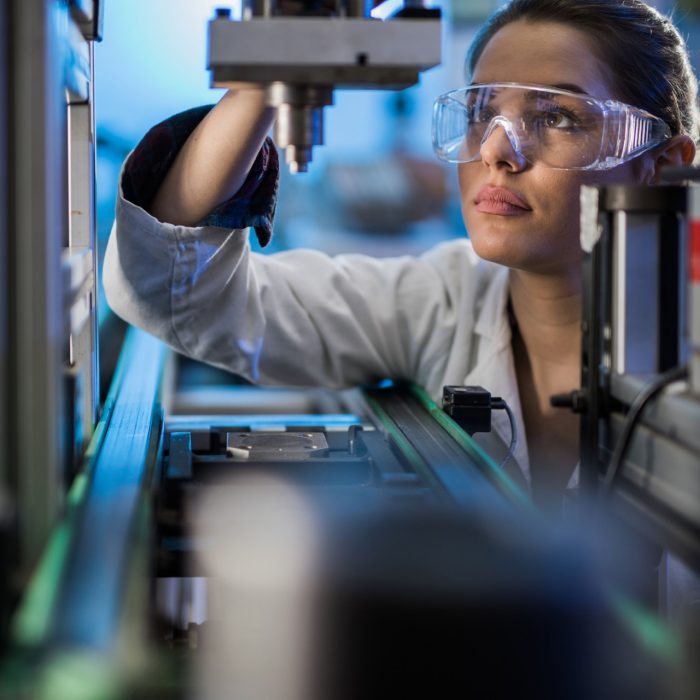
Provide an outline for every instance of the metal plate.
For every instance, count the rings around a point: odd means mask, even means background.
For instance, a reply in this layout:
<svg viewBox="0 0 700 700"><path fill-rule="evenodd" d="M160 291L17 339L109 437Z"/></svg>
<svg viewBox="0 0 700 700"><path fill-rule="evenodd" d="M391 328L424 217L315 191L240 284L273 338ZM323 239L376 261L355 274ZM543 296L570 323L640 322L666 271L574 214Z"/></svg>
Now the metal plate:
<svg viewBox="0 0 700 700"><path fill-rule="evenodd" d="M227 453L236 459L297 461L304 460L314 457L327 457L329 453L329 447L325 435L320 432L243 432L239 433L227 433Z"/></svg>

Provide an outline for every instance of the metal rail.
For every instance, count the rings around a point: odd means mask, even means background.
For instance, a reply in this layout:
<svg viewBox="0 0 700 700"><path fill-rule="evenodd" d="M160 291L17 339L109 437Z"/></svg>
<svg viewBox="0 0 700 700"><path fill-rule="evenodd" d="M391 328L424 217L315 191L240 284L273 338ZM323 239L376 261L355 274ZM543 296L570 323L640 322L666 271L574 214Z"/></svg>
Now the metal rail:
<svg viewBox="0 0 700 700"><path fill-rule="evenodd" d="M168 352L163 344L141 331L131 328L127 334L113 382L88 453L84 470L74 481L68 496L65 515L54 530L15 617L12 632L13 655L0 676L0 696L5 697L43 697L40 687L43 681L30 671L37 651L43 650L51 654L41 666L43 673L50 673L51 659L79 658L91 659L77 674L84 682L97 666L119 676L118 664L114 664L115 648L123 638L123 629L134 624L142 629L146 623L148 589L142 590L138 616L124 614L134 612L126 600L127 590L133 587L136 576L141 588L149 576L148 561L144 548L149 540L151 498L150 485L162 435L161 381ZM33 684L29 696L26 684ZM12 681L19 678L21 688Z"/></svg>
<svg viewBox="0 0 700 700"><path fill-rule="evenodd" d="M364 391L365 398L389 439L423 480L455 504L465 506L498 494L503 500L532 512L536 512L529 498L491 458L448 416L432 401L425 391L415 385L397 384L389 388L369 388Z"/></svg>

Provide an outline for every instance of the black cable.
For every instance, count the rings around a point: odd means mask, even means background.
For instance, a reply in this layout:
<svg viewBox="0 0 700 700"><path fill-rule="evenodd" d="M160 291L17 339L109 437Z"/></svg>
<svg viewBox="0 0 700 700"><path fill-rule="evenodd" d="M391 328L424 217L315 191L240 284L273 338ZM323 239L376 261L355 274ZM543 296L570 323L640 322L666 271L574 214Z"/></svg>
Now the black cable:
<svg viewBox="0 0 700 700"><path fill-rule="evenodd" d="M634 399L627 414L621 434L615 446L603 483L603 495L610 494L621 472L626 453L630 444L634 429L644 409L652 399L670 383L686 378L688 374L687 367L678 367L667 371L656 377L645 386Z"/></svg>
<svg viewBox="0 0 700 700"><path fill-rule="evenodd" d="M517 442L517 427L513 412L505 400L499 397L493 397L491 400L491 409L502 409L506 411L509 419L511 430L511 440L508 452L499 466L503 468L513 456Z"/></svg>

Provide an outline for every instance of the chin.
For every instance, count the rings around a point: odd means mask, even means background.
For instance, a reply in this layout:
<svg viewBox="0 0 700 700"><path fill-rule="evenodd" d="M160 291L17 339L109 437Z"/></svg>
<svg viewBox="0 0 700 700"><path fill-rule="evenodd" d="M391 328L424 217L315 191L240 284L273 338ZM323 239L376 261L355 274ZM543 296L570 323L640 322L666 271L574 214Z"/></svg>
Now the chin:
<svg viewBox="0 0 700 700"><path fill-rule="evenodd" d="M518 246L509 245L499 237L495 236L485 236L482 234L470 237L475 252L480 258L509 267L520 268L527 264L529 256L526 251L518 250Z"/></svg>
<svg viewBox="0 0 700 700"><path fill-rule="evenodd" d="M533 252L533 243L531 238L514 219L490 217L485 221L470 216L465 218L466 228L475 251L481 258L511 267L524 262Z"/></svg>
<svg viewBox="0 0 700 700"><path fill-rule="evenodd" d="M571 270L572 266L580 266L582 256L577 231L569 232L560 230L547 232L543 230L542 222L528 222L506 217L502 218L490 217L485 221L478 216L465 216L465 224L475 252L483 259L515 269L540 274L556 274ZM532 233L539 230L539 235Z"/></svg>
<svg viewBox="0 0 700 700"><path fill-rule="evenodd" d="M516 241L505 236L494 233L480 233L470 237L475 253L482 259L514 269L535 274L550 275L569 274L573 266L580 267L582 255L580 247L564 250L552 250L551 246L538 245L531 241L524 240L522 236Z"/></svg>

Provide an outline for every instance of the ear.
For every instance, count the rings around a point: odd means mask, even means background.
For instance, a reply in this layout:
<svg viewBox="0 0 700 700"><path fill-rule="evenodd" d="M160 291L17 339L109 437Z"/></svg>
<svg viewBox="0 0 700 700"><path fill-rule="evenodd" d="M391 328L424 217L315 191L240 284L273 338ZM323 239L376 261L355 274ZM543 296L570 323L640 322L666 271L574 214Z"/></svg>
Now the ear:
<svg viewBox="0 0 700 700"><path fill-rule="evenodd" d="M673 137L651 152L651 156L650 169L647 174L649 182L654 184L659 182L662 168L670 166L677 166L692 165L696 152L696 147L691 137L687 135L678 135Z"/></svg>

